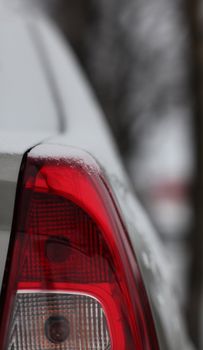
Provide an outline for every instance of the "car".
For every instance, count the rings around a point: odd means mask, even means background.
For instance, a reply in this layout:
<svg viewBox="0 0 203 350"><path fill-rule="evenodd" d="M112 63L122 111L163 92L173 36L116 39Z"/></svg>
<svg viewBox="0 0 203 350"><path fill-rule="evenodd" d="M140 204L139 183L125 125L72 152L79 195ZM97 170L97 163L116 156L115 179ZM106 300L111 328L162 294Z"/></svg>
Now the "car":
<svg viewBox="0 0 203 350"><path fill-rule="evenodd" d="M135 196L103 114L73 52L49 20L43 15L12 10L2 3L0 10L0 95L0 243L0 348L4 350L92 349L97 350L113 349L166 350L189 350L193 348L186 331L183 319L170 284L168 264L164 249L139 202Z"/></svg>

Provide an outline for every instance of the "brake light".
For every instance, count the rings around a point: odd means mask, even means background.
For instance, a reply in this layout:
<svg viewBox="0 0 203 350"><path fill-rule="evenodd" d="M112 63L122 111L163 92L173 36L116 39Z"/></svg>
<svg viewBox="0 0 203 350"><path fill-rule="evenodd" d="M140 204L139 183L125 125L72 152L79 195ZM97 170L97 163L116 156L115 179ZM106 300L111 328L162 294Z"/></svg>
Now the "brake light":
<svg viewBox="0 0 203 350"><path fill-rule="evenodd" d="M23 177L17 198L12 234L2 293L2 305L0 323L0 348L4 350L67 350L131 350L159 350L150 308L138 266L126 231L123 225L110 189L99 167L89 155L81 152L69 152L63 147L59 148L57 159L52 157L54 145L47 147L46 157L38 158L30 151L24 165Z"/></svg>

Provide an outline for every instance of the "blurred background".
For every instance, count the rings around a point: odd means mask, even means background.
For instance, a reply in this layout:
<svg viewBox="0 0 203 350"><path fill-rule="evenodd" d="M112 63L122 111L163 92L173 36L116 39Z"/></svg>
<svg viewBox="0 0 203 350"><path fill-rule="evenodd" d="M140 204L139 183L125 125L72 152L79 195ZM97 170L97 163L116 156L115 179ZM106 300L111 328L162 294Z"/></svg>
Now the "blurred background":
<svg viewBox="0 0 203 350"><path fill-rule="evenodd" d="M188 330L197 348L203 349L203 120L203 0L46 0L24 0L25 5L47 13L55 22L73 48L81 63L102 107L117 142L123 161L134 186L134 190L146 209L167 251L171 272L171 282L181 305L188 326ZM20 0L6 0L14 9L18 9Z"/></svg>

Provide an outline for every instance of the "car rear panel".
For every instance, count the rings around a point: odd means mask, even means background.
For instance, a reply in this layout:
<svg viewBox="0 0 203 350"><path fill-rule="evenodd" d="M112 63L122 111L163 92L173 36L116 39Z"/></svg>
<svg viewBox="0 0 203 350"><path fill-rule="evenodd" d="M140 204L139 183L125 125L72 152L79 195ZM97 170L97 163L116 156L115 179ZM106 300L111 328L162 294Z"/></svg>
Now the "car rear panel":
<svg viewBox="0 0 203 350"><path fill-rule="evenodd" d="M190 344L185 334L184 328L168 284L168 273L162 247L159 243L155 233L134 196L108 128L104 121L104 117L95 100L88 84L84 79L70 48L66 48L61 38L46 19L38 17L29 23L32 33L28 40L28 27L21 24L16 31L20 37L26 37L26 40L18 42L22 53L29 45L36 50L34 65L28 67L23 64L23 57L19 58L17 67L11 71L18 70L18 75L12 74L11 78L15 77L15 88L14 95L10 95L10 100L18 101L11 106L7 100L0 108L3 124L1 128L0 155L0 206L1 210L0 223L0 285L5 266L5 262L11 229L16 188L20 166L23 156L28 149L32 148L30 154L37 159L44 157L52 148L52 157L57 161L59 154L59 149L63 145L64 157L69 153L69 149L81 149L90 154L98 162L112 189L121 212L130 237L134 252L138 261L152 310L160 348L165 350L190 349ZM52 92L47 81L51 81L55 84L54 95L57 90L57 96L54 101ZM16 81L21 81L24 92L19 95L16 86ZM10 40L10 46L14 45L12 35L8 34L2 40ZM49 67L49 72L44 72L43 65L45 59ZM9 95L11 85L7 84L9 88L1 93ZM13 22L12 27L13 33L19 25ZM51 80L47 80L46 74L51 72ZM65 127L60 132L62 119ZM56 103L60 103L60 112L57 108ZM25 96L25 107L21 97ZM10 61L11 52L9 48L8 52ZM13 59L15 65L15 58L13 53ZM34 147L40 142L40 146ZM4 75L8 77L5 70ZM17 104L20 98L21 103ZM22 29L25 33L21 34Z"/></svg>

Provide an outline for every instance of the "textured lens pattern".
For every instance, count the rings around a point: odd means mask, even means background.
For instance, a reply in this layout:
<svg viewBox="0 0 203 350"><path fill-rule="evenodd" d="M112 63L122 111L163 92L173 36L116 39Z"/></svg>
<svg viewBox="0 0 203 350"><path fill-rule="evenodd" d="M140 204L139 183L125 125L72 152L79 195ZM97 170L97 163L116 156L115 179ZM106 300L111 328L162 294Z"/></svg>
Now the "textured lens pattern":
<svg viewBox="0 0 203 350"><path fill-rule="evenodd" d="M33 193L31 203L27 214L28 218L25 229L28 234L27 239L21 279L23 281L38 281L42 280L60 282L92 283L101 282L99 283L110 281L113 273L109 261L110 253L96 224L88 214L76 204L62 197L55 195L43 193ZM54 258L54 250L57 254Z"/></svg>
<svg viewBox="0 0 203 350"><path fill-rule="evenodd" d="M94 299L90 297L81 295L67 294L37 293L18 293L17 295L9 339L9 343L8 350L107 350L111 350L110 339L107 324L103 310L100 304ZM47 321L57 319L66 320L65 324L69 326L67 332L68 336L65 341L57 343L51 341L46 334ZM52 333L55 334L52 329Z"/></svg>

